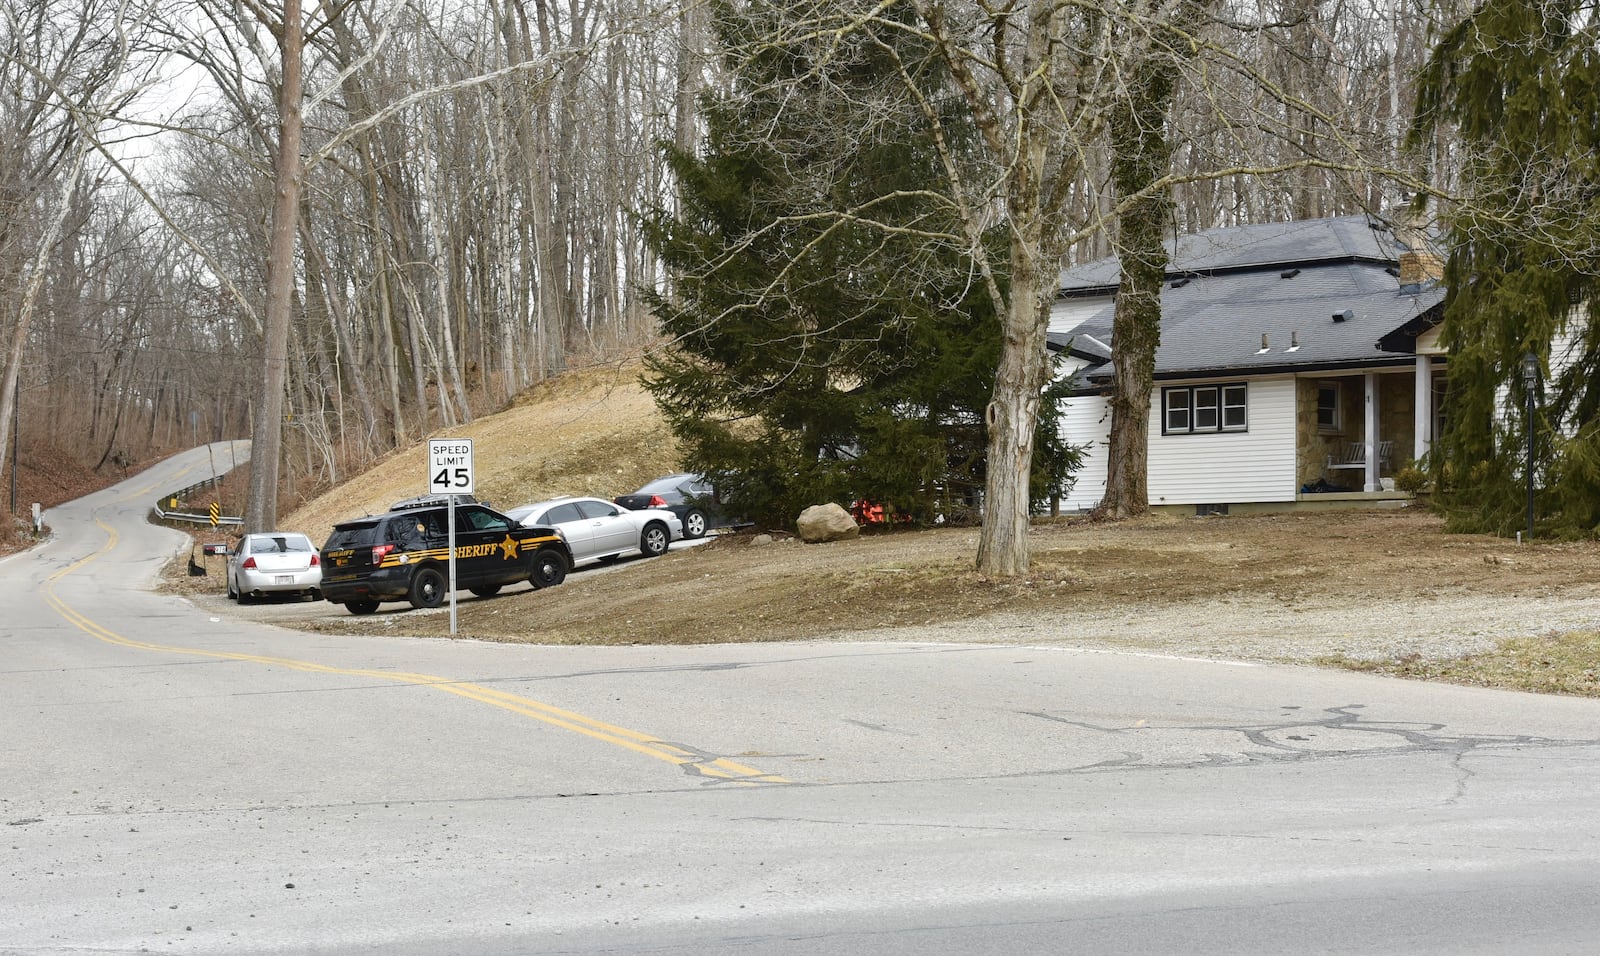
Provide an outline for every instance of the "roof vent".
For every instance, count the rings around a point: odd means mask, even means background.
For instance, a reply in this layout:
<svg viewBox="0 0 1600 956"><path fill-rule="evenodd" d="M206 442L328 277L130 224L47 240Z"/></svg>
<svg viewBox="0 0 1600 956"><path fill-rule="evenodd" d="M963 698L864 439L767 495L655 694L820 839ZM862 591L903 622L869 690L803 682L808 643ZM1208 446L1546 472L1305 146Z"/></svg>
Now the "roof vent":
<svg viewBox="0 0 1600 956"><path fill-rule="evenodd" d="M1298 339L1298 331L1291 332L1291 344L1287 351L1288 352L1295 352L1299 350L1300 346Z"/></svg>
<svg viewBox="0 0 1600 956"><path fill-rule="evenodd" d="M1261 347L1255 354L1263 354L1270 351L1270 347L1267 333L1263 333L1261 339Z"/></svg>
<svg viewBox="0 0 1600 956"><path fill-rule="evenodd" d="M1280 272L1280 278L1285 279L1290 279L1300 274L1301 270L1298 268L1291 268Z"/></svg>
<svg viewBox="0 0 1600 956"><path fill-rule="evenodd" d="M1332 321L1336 323L1341 323L1353 319L1354 315L1354 311L1348 308L1340 312L1332 313Z"/></svg>

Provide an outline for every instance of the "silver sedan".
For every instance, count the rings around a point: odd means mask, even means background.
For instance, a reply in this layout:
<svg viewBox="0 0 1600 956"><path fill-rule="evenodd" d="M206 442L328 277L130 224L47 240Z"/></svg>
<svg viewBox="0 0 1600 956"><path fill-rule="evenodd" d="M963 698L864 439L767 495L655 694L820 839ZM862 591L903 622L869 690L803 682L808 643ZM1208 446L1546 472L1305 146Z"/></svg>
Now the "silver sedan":
<svg viewBox="0 0 1600 956"><path fill-rule="evenodd" d="M242 603L272 594L296 595L320 600L321 571L318 550L304 533L272 531L245 535L229 556L227 571L227 596Z"/></svg>
<svg viewBox="0 0 1600 956"><path fill-rule="evenodd" d="M566 497L539 502L510 509L506 514L526 527L551 527L558 531L566 541L575 561L594 559L609 561L629 552L637 551L650 558L665 552L672 541L683 537L683 524L674 512L658 509L631 510L598 498L584 497Z"/></svg>

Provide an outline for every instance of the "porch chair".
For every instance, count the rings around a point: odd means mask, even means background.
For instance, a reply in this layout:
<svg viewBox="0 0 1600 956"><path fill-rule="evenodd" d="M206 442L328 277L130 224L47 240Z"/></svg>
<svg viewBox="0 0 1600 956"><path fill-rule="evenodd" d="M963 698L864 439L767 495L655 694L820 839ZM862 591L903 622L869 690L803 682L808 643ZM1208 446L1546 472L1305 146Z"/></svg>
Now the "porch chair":
<svg viewBox="0 0 1600 956"><path fill-rule="evenodd" d="M1325 473L1331 473L1342 470L1364 471L1366 466L1366 444L1362 442L1347 442L1338 453L1328 455L1325 464ZM1392 457L1394 442L1390 440L1382 440L1377 443L1378 473L1382 474L1385 470L1392 470Z"/></svg>

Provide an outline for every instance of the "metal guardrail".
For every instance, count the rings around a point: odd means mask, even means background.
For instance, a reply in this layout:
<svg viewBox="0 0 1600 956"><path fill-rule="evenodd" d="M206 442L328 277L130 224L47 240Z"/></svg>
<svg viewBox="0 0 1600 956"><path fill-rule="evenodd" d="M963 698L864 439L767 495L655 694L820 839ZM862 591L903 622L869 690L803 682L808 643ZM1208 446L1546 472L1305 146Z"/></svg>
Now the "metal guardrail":
<svg viewBox="0 0 1600 956"><path fill-rule="evenodd" d="M194 492L218 485L221 481L221 476L206 479L168 494L163 495L157 499L152 510L158 519L179 522L207 525L220 525L238 526L244 523L243 516L228 516L219 514L214 518L210 511L200 514L184 511L175 510L181 502Z"/></svg>

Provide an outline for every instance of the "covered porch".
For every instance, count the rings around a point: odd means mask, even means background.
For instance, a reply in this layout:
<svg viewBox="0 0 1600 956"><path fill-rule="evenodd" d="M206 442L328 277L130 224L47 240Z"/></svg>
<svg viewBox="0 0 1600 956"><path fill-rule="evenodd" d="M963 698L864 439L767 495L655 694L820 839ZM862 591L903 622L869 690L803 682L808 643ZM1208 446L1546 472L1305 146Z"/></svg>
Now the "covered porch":
<svg viewBox="0 0 1600 956"><path fill-rule="evenodd" d="M1369 369L1303 373L1297 380L1297 500L1308 504L1359 501L1369 498L1408 497L1394 488L1394 473L1425 457L1442 424L1443 362L1419 340L1415 360L1406 365L1393 364Z"/></svg>

